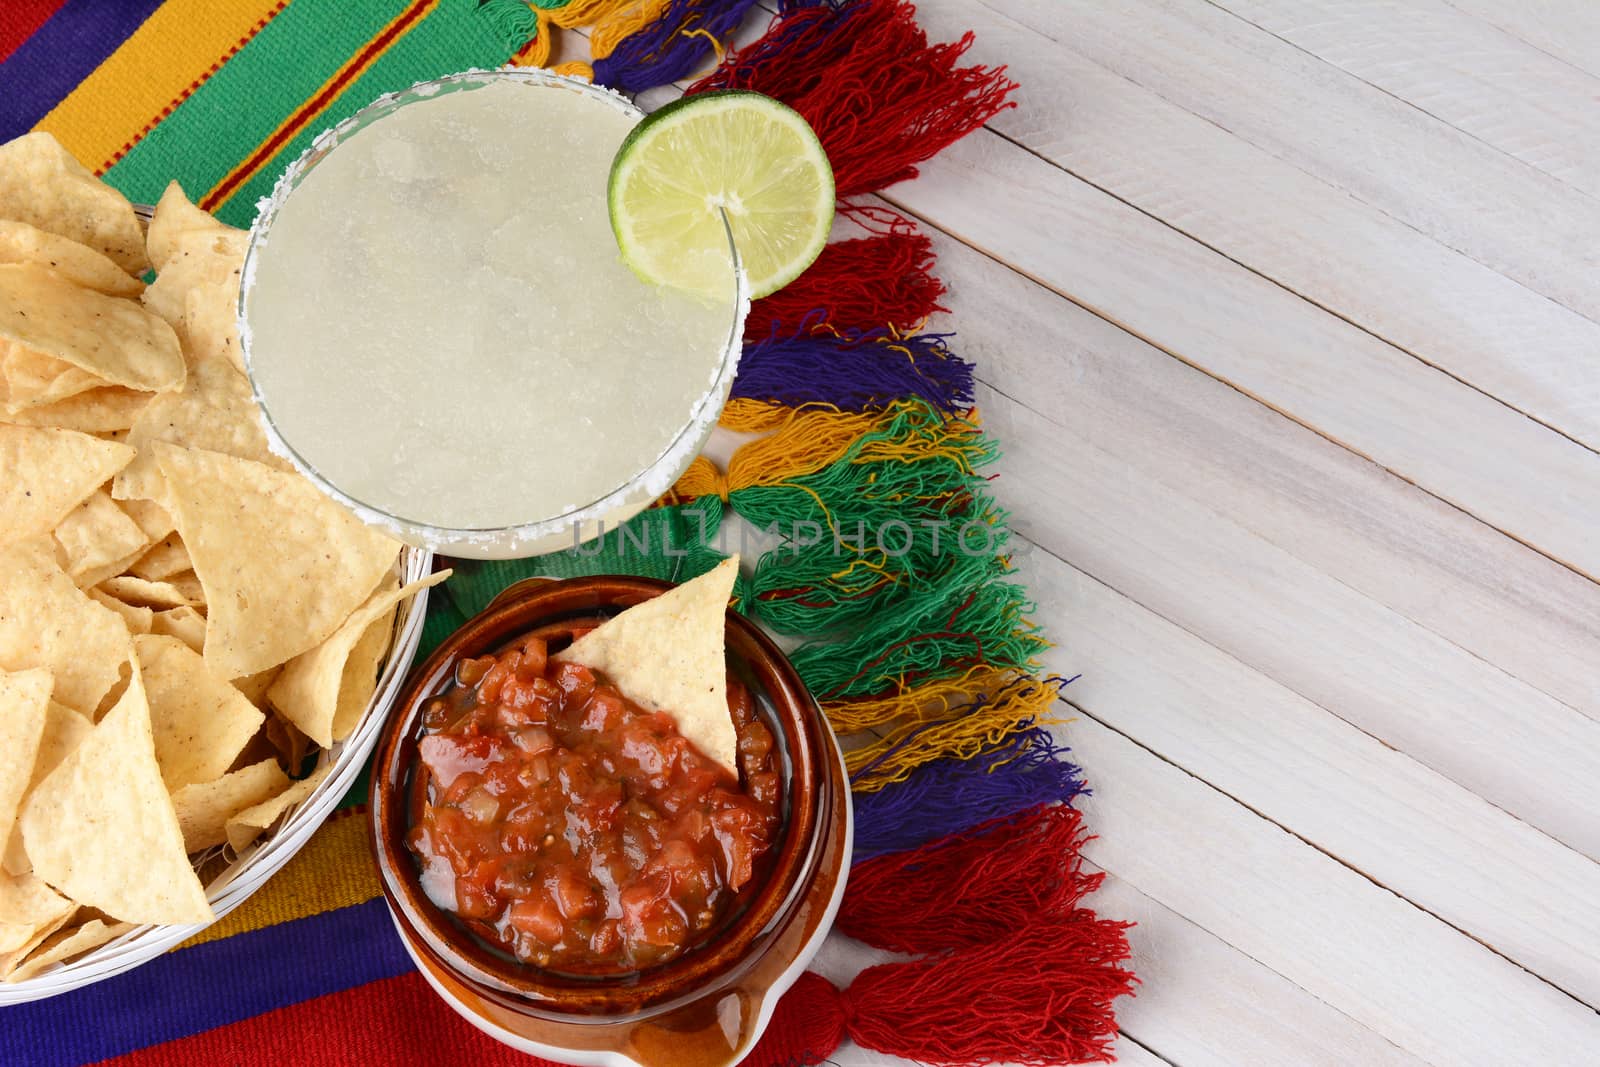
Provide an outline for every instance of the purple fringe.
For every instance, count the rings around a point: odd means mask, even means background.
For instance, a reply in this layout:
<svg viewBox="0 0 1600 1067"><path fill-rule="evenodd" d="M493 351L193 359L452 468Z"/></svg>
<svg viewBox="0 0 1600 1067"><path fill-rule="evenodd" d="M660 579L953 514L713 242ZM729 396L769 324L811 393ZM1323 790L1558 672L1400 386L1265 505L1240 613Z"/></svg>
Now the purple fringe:
<svg viewBox="0 0 1600 1067"><path fill-rule="evenodd" d="M925 334L894 340L886 331L848 332L841 335L808 333L804 324L798 333L781 335L776 331L767 339L745 345L731 395L795 406L811 402L829 403L850 411L874 410L900 399L918 397L945 413L962 412L974 404L974 366L948 350L948 334Z"/></svg>
<svg viewBox="0 0 1600 1067"><path fill-rule="evenodd" d="M619 42L611 54L593 63L594 80L599 84L627 93L637 93L687 77L714 54L712 42L700 34L689 36L685 31L704 30L720 41L726 40L739 26L757 0L673 0L662 17Z"/></svg>
<svg viewBox="0 0 1600 1067"><path fill-rule="evenodd" d="M1057 802L1068 803L1086 790L1078 768L1067 760L1068 749L1057 745L1047 729L1035 726L1008 739L1001 747L969 761L942 759L916 768L906 780L873 792L854 794L855 838L852 862L859 862L892 852L915 848L933 839L1041 804Z"/></svg>

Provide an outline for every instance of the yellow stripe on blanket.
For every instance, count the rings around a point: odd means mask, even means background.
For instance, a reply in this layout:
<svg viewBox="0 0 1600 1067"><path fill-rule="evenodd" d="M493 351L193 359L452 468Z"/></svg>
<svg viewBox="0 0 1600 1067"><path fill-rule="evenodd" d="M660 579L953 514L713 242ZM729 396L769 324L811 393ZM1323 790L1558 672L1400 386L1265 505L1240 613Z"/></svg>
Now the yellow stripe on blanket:
<svg viewBox="0 0 1600 1067"><path fill-rule="evenodd" d="M73 155L97 173L103 173L241 47L286 4L287 0L167 0L108 58L35 126L52 133Z"/></svg>
<svg viewBox="0 0 1600 1067"><path fill-rule="evenodd" d="M381 894L379 877L368 841L368 827L364 808L336 812L289 862L238 909L180 945L180 949L371 900Z"/></svg>

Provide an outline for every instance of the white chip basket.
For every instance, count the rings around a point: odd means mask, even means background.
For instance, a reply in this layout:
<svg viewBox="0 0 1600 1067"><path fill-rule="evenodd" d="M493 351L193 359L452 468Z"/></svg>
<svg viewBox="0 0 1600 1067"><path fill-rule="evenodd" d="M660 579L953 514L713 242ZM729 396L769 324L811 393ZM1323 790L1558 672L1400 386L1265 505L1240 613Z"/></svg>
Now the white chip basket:
<svg viewBox="0 0 1600 1067"><path fill-rule="evenodd" d="M382 667L374 696L359 724L349 737L321 753L318 768L331 762L333 769L305 801L293 808L207 885L207 897L218 920L239 906L299 851L344 796L370 756L419 644L429 591L425 588L400 605L389 652ZM0 1006L21 1003L64 993L121 973L150 960L204 929L209 924L141 925L65 964L58 964L29 979L14 983L0 982ZM430 551L405 547L398 561L403 585L429 575L434 557Z"/></svg>

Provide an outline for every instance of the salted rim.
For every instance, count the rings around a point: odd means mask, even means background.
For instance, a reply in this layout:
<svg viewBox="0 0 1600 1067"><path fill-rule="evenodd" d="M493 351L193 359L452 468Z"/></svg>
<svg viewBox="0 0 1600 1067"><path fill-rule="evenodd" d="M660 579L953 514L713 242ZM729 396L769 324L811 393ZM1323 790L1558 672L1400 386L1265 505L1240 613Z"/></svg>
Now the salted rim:
<svg viewBox="0 0 1600 1067"><path fill-rule="evenodd" d="M242 269L236 313L242 356L270 450L294 465L320 489L353 511L363 522L434 549L468 546L510 549L544 540L566 529L595 522L643 497L647 502L665 493L699 452L704 436L717 421L742 351L743 329L750 307L748 280L730 227L723 217L735 274L734 316L720 362L713 370L705 392L695 404L684 427L649 465L593 502L568 508L559 514L522 523L487 527L449 527L408 519L354 497L331 482L289 444L277 428L256 379L251 356L252 335L246 312L247 297L254 283L257 250L266 245L273 220L302 175L346 137L411 102L430 98L454 87L508 80L576 92L607 104L634 119L642 120L645 113L621 94L585 81L536 69L505 67L492 71L475 69L416 83L406 89L382 95L350 117L318 134L296 160L282 172L269 196L259 200Z"/></svg>

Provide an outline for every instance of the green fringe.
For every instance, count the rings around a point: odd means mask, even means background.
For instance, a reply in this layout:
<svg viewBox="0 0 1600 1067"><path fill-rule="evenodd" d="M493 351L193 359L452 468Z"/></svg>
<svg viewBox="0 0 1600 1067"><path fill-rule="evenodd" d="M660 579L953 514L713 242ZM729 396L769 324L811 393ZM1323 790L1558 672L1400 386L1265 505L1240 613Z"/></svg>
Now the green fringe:
<svg viewBox="0 0 1600 1067"><path fill-rule="evenodd" d="M516 52L538 35L538 16L526 0L477 0L477 13L486 19L495 33L512 53ZM561 5L539 4L546 7Z"/></svg>
<svg viewBox="0 0 1600 1067"><path fill-rule="evenodd" d="M983 494L973 494L971 506L949 517L945 528L907 524L884 537L885 547L873 542L858 552L847 547L840 552L829 538L809 547L791 544L768 553L759 561L751 580L752 607L763 623L782 633L801 636L847 633L916 593L941 588L968 588L984 580L991 559L1004 550L1006 535L1003 513ZM984 541L968 536L975 552L962 552L957 532L969 518L983 524Z"/></svg>
<svg viewBox="0 0 1600 1067"><path fill-rule="evenodd" d="M1028 617L1035 608L1021 585L1001 579L1008 571L1005 560L995 557L979 560L986 572L978 586L954 584L913 592L895 607L874 614L867 624L843 640L812 640L790 654L795 666L818 700L837 700L879 695L925 681L954 677L981 663L1031 672L1048 643Z"/></svg>

